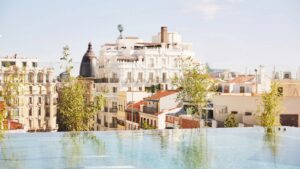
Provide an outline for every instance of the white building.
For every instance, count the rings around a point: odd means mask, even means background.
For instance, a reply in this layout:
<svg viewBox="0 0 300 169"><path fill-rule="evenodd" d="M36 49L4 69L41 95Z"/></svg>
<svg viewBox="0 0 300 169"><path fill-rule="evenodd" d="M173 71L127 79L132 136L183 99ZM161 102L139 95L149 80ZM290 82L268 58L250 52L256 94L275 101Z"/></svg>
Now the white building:
<svg viewBox="0 0 300 169"><path fill-rule="evenodd" d="M264 68L265 67L261 66L260 67L256 72L254 75L238 75L234 78L232 78L228 80L219 82L219 91L221 95L228 95L226 94L232 95L236 94L237 95L252 95L261 93L265 91L269 91L271 82L271 77L268 77L265 73Z"/></svg>
<svg viewBox="0 0 300 169"><path fill-rule="evenodd" d="M175 32L171 33L167 31L167 27L162 27L160 32L152 38L152 42L144 42L143 40L136 37L124 37L120 36L115 43L103 45L100 52L99 63L99 68L97 72L96 91L98 92L106 90L108 92L106 96L107 100L106 111L99 114L101 116L105 118L110 113L117 113L118 102L117 97L118 91L144 91L152 85L156 85L159 84L161 89L165 89L166 90L175 88L171 81L174 76L182 76L181 67L181 60L186 57L190 57L194 58L194 53L192 49L192 45L189 43L182 42L181 35Z"/></svg>
<svg viewBox="0 0 300 169"><path fill-rule="evenodd" d="M19 83L18 88L19 92L14 99L14 107L8 107L7 109L11 115L11 120L15 121L23 125L24 129L27 131L49 131L57 129L56 119L57 105L57 98L56 83L53 77L54 70L51 68L38 68L38 59L32 59L20 57L15 54L14 56L11 56L0 58L1 67L0 65L0 91L2 96L4 89L9 82ZM13 79L11 78L13 74L16 75Z"/></svg>
<svg viewBox="0 0 300 169"><path fill-rule="evenodd" d="M247 126L259 125L260 122L259 119L260 114L263 110L261 99L261 94L247 95L243 94L230 93L226 94L222 94L214 96L213 100L213 104L214 110L213 116L215 120L222 123L226 118L230 114L234 114L238 122L243 124ZM293 79L284 79L282 80L276 80L279 84L278 90L282 92L282 96L283 96L280 115L280 121L281 125L286 126L293 126L298 127L300 126L300 122L299 118L300 114L300 81Z"/></svg>

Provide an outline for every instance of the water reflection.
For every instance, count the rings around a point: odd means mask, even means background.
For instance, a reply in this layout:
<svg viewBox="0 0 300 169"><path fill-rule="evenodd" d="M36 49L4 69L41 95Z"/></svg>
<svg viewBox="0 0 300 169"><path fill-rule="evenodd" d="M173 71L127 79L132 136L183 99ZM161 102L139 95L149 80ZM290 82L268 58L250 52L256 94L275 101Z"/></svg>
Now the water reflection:
<svg viewBox="0 0 300 169"><path fill-rule="evenodd" d="M278 145L280 141L279 138L277 130L275 130L275 128L270 129L270 128L266 130L265 131L264 138L264 142L266 145L266 146L269 150L271 154L271 159L274 165L274 168L276 168L276 164L277 158L279 151Z"/></svg>
<svg viewBox="0 0 300 169"><path fill-rule="evenodd" d="M6 169L23 169L24 167L25 166L21 163L19 155L14 149L13 144L11 141L10 137L4 132L6 131L1 130L0 133L0 152L1 150L0 159L0 165L1 169L2 167Z"/></svg>
<svg viewBox="0 0 300 169"><path fill-rule="evenodd" d="M83 165L84 161L84 159L94 157L98 158L104 155L105 153L105 145L103 141L96 137L97 136L92 133L86 132L69 132L64 134L61 140L62 147L62 151L64 155L63 161L68 169L76 169L84 167Z"/></svg>
<svg viewBox="0 0 300 169"><path fill-rule="evenodd" d="M178 168L193 169L206 169L210 168L210 159L208 155L208 148L206 131L204 130L189 130L188 133L183 134L181 139L184 140L180 144L178 148L178 153L179 153L177 158L176 161ZM187 137L188 139L185 138Z"/></svg>

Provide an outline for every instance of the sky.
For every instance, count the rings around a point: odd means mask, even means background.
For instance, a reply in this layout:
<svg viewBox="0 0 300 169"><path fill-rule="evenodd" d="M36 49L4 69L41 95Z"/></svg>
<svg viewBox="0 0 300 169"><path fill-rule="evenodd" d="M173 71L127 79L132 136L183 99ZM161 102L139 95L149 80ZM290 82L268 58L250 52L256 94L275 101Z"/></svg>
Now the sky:
<svg viewBox="0 0 300 169"><path fill-rule="evenodd" d="M99 56L100 47L105 43L114 43L119 34L117 28L117 24L122 24L124 28L123 35L128 36L136 36L150 42L152 36L157 34L162 26L167 26L170 32L177 32L181 34L183 41L192 43L197 57L202 63L207 63L214 68L226 68L237 71L250 72L260 65L270 69L287 69L296 70L300 65L300 0L162 0L143 1L139 0L111 0L107 1L93 0L28 0L24 1L14 0L0 0L0 57L16 54L31 58L37 57L43 66L50 66L59 67L59 59L62 54L62 46L69 45L71 52L71 56L74 60L75 74L78 74L79 64L87 48L88 42L92 42L94 52Z"/></svg>

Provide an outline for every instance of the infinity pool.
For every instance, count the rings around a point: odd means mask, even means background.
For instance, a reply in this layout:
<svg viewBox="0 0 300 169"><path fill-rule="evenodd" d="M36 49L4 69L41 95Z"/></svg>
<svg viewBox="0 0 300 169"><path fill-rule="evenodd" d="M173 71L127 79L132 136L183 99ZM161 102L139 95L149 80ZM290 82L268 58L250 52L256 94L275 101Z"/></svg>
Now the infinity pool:
<svg viewBox="0 0 300 169"><path fill-rule="evenodd" d="M208 129L172 130L133 131L74 133L32 133L6 134L0 141L0 168L4 169L110 169L114 168L121 169L174 169L178 168L189 169L193 169L197 168L202 169L300 169L300 129L296 128L288 128L285 132L282 129L272 136L265 133L263 128L225 128L214 129L210 128Z"/></svg>

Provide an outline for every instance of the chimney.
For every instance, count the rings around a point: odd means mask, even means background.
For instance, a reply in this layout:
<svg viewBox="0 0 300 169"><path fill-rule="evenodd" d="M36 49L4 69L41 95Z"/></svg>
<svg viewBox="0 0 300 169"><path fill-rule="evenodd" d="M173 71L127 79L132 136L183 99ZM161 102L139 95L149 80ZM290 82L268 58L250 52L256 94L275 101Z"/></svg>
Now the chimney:
<svg viewBox="0 0 300 169"><path fill-rule="evenodd" d="M166 43L167 45L168 41L168 34L167 27L163 26L162 28L161 26L161 43Z"/></svg>

